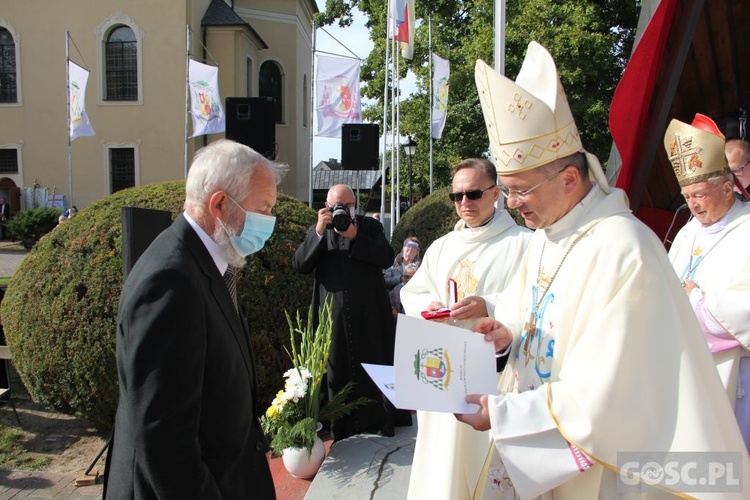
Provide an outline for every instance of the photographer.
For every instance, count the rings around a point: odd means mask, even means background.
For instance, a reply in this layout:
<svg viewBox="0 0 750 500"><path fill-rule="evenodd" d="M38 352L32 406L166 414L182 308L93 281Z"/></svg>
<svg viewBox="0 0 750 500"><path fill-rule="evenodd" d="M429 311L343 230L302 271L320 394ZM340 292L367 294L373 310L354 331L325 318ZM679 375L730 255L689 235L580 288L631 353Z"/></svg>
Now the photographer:
<svg viewBox="0 0 750 500"><path fill-rule="evenodd" d="M386 239L382 225L372 218L355 214L355 195L349 186L341 184L329 188L325 207L319 210L317 223L309 229L306 237L295 253L293 264L296 270L305 274L315 272L313 305L316 310L330 295L333 300L333 334L328 367L328 380L329 394L335 393L352 379L356 384L351 398L363 396L374 401L332 424L331 429L335 441L354 435L367 432L393 435L395 425L412 425L410 412L396 411L385 399L359 363L392 365L395 333L389 298L383 276L383 269L388 268L394 260L394 253Z"/></svg>

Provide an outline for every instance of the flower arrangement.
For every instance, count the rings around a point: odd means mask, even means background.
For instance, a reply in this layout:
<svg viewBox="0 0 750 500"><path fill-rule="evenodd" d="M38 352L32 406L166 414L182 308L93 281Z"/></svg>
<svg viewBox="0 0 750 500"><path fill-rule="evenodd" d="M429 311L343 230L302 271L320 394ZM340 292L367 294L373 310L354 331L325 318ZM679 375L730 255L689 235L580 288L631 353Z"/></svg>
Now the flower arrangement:
<svg viewBox="0 0 750 500"><path fill-rule="evenodd" d="M370 402L368 398L359 398L353 401L346 401L354 386L353 382L349 382L336 394L323 405L323 395L321 388L325 375L332 336L332 305L328 298L318 310L318 327L313 327L313 310L311 306L304 324L298 311L295 323L287 312L285 313L290 330L293 367L284 373L285 384L284 389L279 391L261 420L262 428L265 434L271 438L271 448L274 453L280 456L285 448L305 448L309 456L315 443L318 422L338 419L345 416L354 409Z"/></svg>

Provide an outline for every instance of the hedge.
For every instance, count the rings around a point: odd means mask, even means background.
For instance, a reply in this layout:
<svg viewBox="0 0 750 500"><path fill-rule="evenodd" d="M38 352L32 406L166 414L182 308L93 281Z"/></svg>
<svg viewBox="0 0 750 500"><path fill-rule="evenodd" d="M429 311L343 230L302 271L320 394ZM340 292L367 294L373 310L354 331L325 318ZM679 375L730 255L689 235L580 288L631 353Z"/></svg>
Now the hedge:
<svg viewBox="0 0 750 500"><path fill-rule="evenodd" d="M121 210L124 205L171 211L173 219L181 212L184 199L184 181L176 181L123 190L89 205L70 220L51 231L37 243L11 279L0 309L6 338L22 381L34 400L52 409L84 419L104 433L112 428L118 399L115 351L115 327L119 295L122 287ZM311 298L312 277L298 274L289 264L297 246L304 238L306 228L315 221L316 213L295 199L280 194L274 211L277 218L275 231L263 250L250 257L239 283L240 298L248 308L259 384L259 409L264 409L278 390L283 372L291 365L283 346L288 343L288 330L283 311L306 310Z"/></svg>

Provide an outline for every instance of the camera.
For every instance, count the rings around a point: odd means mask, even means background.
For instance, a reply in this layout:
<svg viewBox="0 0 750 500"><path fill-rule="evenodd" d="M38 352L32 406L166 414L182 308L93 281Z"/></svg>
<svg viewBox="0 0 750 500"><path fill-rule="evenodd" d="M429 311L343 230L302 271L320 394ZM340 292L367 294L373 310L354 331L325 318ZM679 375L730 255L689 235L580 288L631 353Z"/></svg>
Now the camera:
<svg viewBox="0 0 750 500"><path fill-rule="evenodd" d="M338 202L334 206L329 208L329 211L332 212L332 224L329 224L328 228L334 228L341 232L346 231L352 223L352 220L348 208L343 203Z"/></svg>

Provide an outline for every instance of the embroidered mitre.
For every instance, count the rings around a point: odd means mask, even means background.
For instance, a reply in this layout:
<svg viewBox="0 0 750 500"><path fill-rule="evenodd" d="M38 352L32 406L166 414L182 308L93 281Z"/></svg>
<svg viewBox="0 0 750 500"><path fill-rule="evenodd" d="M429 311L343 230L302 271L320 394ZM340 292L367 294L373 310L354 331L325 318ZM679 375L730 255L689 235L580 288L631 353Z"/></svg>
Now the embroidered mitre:
<svg viewBox="0 0 750 500"><path fill-rule="evenodd" d="M475 79L489 137L493 161L500 175L518 173L545 165L555 160L580 152L585 153L591 178L607 193L607 182L598 159L583 149L582 142L557 71L554 60L547 50L537 42L533 41L529 45L522 67L515 82L496 72L483 61L477 60L475 68Z"/></svg>
<svg viewBox="0 0 750 500"><path fill-rule="evenodd" d="M700 182L705 182L711 178L730 174L731 171L725 155L725 138L715 123L707 116L697 113L692 123L688 124L675 119L671 121L666 131L664 139L664 145L670 162L681 187Z"/></svg>

